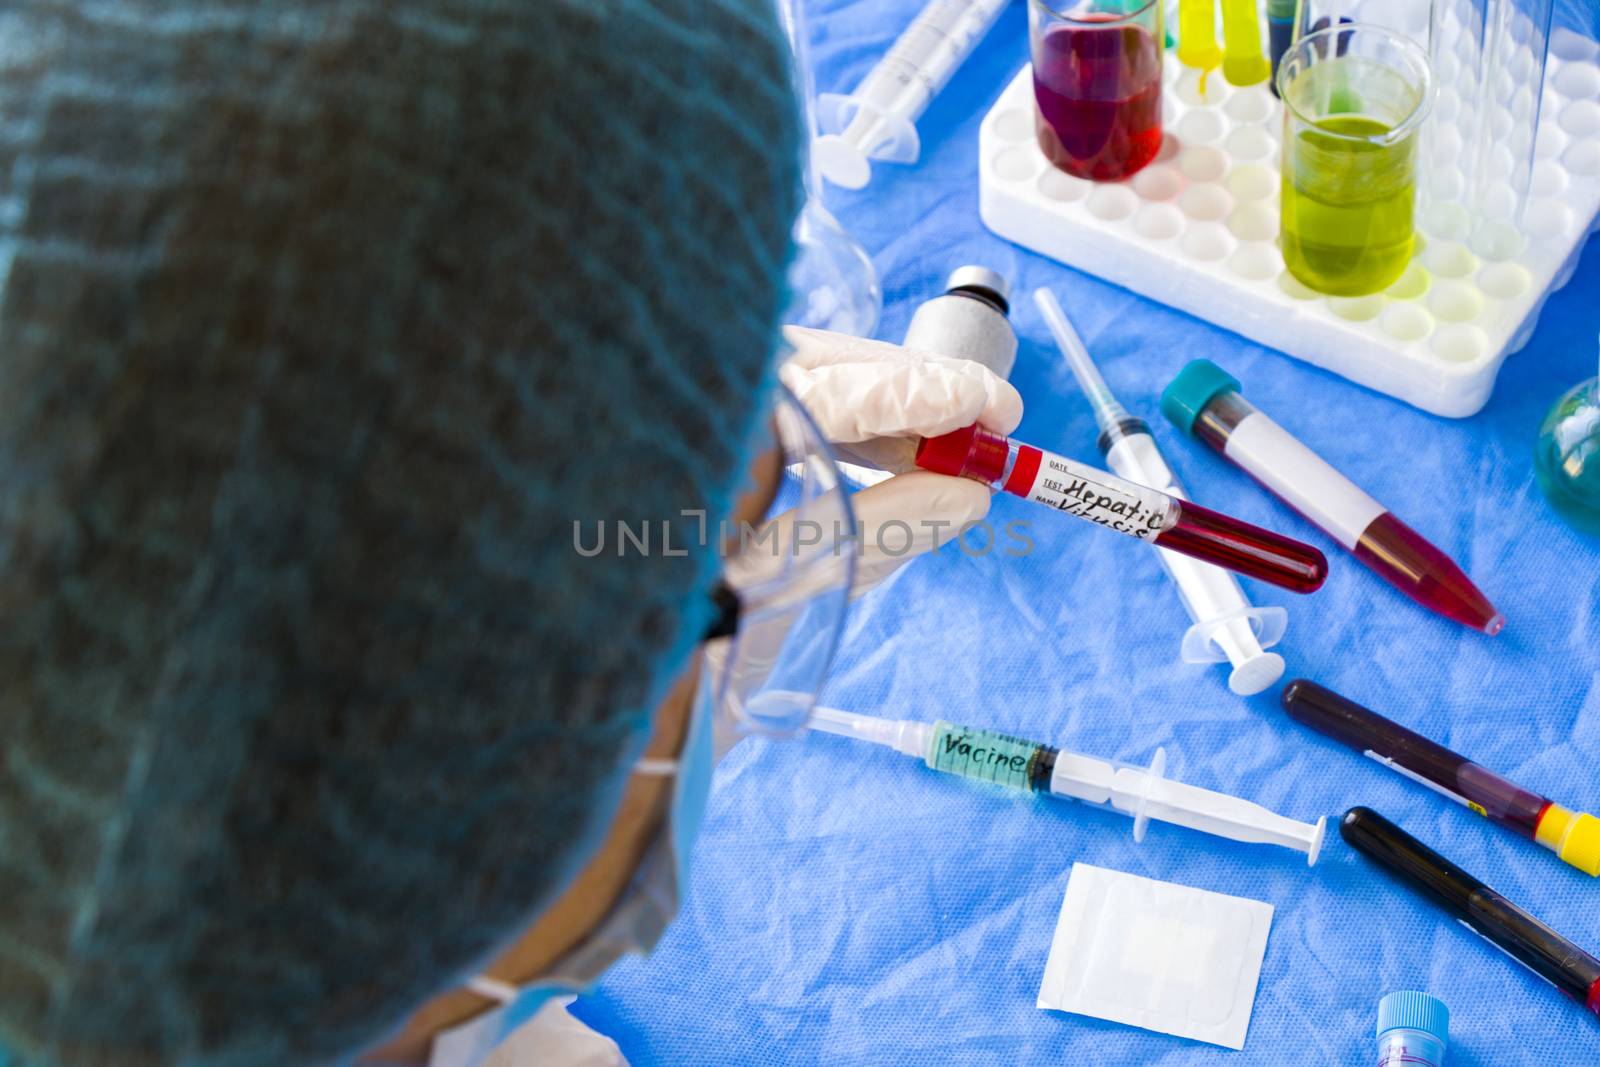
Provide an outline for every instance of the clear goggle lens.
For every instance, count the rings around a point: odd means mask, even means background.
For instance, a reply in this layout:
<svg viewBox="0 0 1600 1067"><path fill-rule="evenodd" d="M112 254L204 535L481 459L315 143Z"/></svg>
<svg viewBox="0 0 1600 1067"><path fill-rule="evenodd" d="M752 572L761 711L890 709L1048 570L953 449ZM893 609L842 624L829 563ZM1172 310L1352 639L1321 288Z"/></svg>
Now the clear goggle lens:
<svg viewBox="0 0 1600 1067"><path fill-rule="evenodd" d="M773 444L782 461L781 484L763 524L731 531L723 580L741 601L737 632L708 642L706 682L711 685L718 715L740 732L789 737L806 727L840 640L857 556L854 513L831 449L807 413L786 389L779 388L771 421Z"/></svg>

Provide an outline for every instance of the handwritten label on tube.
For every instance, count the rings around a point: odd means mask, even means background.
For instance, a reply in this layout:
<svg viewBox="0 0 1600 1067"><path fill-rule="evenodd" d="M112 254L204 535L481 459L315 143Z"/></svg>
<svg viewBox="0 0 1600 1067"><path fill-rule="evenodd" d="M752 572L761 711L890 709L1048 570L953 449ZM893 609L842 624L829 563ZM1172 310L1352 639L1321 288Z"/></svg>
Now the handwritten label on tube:
<svg viewBox="0 0 1600 1067"><path fill-rule="evenodd" d="M1165 494L1118 478L1060 456L1043 452L1033 485L1024 495L1035 501L1143 540L1154 539L1173 519L1174 501Z"/></svg>

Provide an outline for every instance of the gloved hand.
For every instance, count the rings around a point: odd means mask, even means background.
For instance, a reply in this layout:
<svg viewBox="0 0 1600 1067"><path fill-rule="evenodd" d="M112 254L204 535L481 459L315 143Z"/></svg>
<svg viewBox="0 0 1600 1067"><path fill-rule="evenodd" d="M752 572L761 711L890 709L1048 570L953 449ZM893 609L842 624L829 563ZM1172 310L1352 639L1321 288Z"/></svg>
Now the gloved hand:
<svg viewBox="0 0 1600 1067"><path fill-rule="evenodd" d="M951 540L988 513L992 490L979 482L915 469L914 454L918 438L946 433L979 422L998 432L1010 433L1020 421L1023 403L1014 388L987 369L971 361L815 329L785 327L785 334L795 352L779 371L783 381L809 411L821 431L844 458L892 472L892 476L853 494L852 503L861 537L851 592L853 598L878 585L904 563ZM714 673L728 672L725 701L715 722L714 749L719 760L740 736L732 705L763 686L790 637L794 617L780 613L740 625L737 662L729 666L727 640L710 641L705 650L706 666ZM726 562L724 571L742 586L755 586L788 555L785 546L795 543L795 512L789 511L761 526L761 537L773 550L736 555ZM813 572L812 580L826 580L831 572L824 568Z"/></svg>
<svg viewBox="0 0 1600 1067"><path fill-rule="evenodd" d="M795 351L780 369L780 378L812 415L822 432L844 459L892 472L895 476L854 493L852 501L863 535L852 594L857 596L879 584L905 562L943 545L989 513L991 490L978 482L915 469L914 454L918 438L950 432L978 421L995 432L1010 434L1021 420L1023 405L1015 387L973 361L815 329L788 326L783 333ZM912 532L912 544L906 549L903 525Z"/></svg>

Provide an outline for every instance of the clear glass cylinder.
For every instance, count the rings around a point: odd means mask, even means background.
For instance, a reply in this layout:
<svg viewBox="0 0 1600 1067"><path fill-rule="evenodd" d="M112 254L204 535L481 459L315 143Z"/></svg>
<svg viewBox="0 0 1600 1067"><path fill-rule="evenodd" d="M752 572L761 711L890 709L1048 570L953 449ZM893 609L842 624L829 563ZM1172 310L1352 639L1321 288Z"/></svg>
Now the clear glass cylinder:
<svg viewBox="0 0 1600 1067"><path fill-rule="evenodd" d="M1438 109L1429 156L1433 164L1425 195L1431 226L1439 235L1468 242L1478 255L1495 260L1515 257L1525 248L1521 222L1530 193L1554 5L1553 0L1434 0L1429 43L1438 89Z"/></svg>
<svg viewBox="0 0 1600 1067"><path fill-rule="evenodd" d="M806 198L794 227L795 252L787 276L790 300L783 313L783 322L867 337L875 330L882 310L882 291L876 268L864 248L824 206L821 195L822 181L810 148L816 136L812 74L808 59L808 40L803 0L779 0L776 9L791 46L793 84L801 106L807 153L803 175Z"/></svg>
<svg viewBox="0 0 1600 1067"><path fill-rule="evenodd" d="M1416 190L1420 133L1433 94L1427 55L1417 44L1394 32L1360 24L1336 25L1301 38L1282 59L1276 87L1285 104L1282 158L1281 243L1286 266L1296 278L1317 292L1346 296L1378 292L1400 278L1415 249Z"/></svg>
<svg viewBox="0 0 1600 1067"><path fill-rule="evenodd" d="M1158 0L1138 4L1124 0L1030 0L1029 20L1037 137L1044 154L1054 165L1073 176L1095 181L1114 181L1128 177L1148 164L1156 155L1162 142L1162 68L1165 36L1163 4Z"/></svg>
<svg viewBox="0 0 1600 1067"><path fill-rule="evenodd" d="M1296 32L1306 33L1337 23L1353 22L1381 26L1403 33L1428 50L1436 96L1419 175L1419 209L1430 237L1466 242L1479 256L1492 260L1513 258L1525 249L1523 215L1531 194L1550 40L1557 5L1554 0L1297 0Z"/></svg>
<svg viewBox="0 0 1600 1067"><path fill-rule="evenodd" d="M1295 37L1299 37L1338 24L1357 23L1384 28L1406 35L1423 47L1427 47L1433 0L1292 0L1294 10Z"/></svg>

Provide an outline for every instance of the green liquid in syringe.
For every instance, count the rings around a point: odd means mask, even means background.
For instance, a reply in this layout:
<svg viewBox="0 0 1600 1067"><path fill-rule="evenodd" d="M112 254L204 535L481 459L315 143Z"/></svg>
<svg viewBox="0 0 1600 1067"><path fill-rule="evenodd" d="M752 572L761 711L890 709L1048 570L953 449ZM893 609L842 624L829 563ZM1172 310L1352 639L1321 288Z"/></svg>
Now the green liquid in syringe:
<svg viewBox="0 0 1600 1067"><path fill-rule="evenodd" d="M1332 295L1360 295L1379 291L1399 278L1414 251L1414 181L1416 138L1412 136L1390 145L1350 139L1378 137L1389 132L1389 125L1364 115L1329 115L1299 132L1289 150L1282 182L1282 252L1289 271L1309 288Z"/></svg>
<svg viewBox="0 0 1600 1067"><path fill-rule="evenodd" d="M973 729L942 721L937 722L924 761L932 769L1025 791L1048 791L1050 776L1058 750L1025 739L985 730Z"/></svg>

